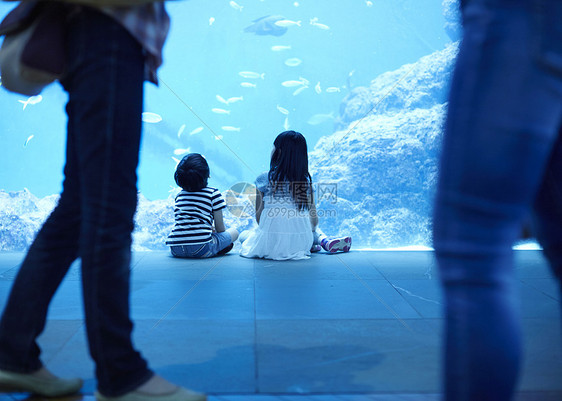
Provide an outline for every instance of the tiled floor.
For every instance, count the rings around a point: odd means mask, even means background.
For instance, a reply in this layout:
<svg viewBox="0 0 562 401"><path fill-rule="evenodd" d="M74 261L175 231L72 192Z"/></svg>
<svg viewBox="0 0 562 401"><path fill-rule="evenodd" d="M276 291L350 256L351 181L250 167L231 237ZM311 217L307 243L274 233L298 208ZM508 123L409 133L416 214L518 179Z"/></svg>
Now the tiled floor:
<svg viewBox="0 0 562 401"><path fill-rule="evenodd" d="M441 324L441 298L432 252L354 252L341 255L315 254L310 260L285 262L245 259L235 255L206 260L175 260L163 252L135 253L133 262L132 313L136 323L134 335L135 343L157 372L177 383L210 394L211 401L389 401L439 401L439 348ZM541 255L535 251L517 251L517 270L522 298L521 304L525 337L525 360L517 401L562 400L562 352L560 326L560 296ZM50 307L47 327L40 339L44 361L51 370L62 376L79 376L87 379L81 396L68 399L94 401L93 365L87 354L80 297L79 266L74 265ZM4 303L23 254L19 253L0 253L0 308ZM22 400L26 395L0 395L0 400Z"/></svg>

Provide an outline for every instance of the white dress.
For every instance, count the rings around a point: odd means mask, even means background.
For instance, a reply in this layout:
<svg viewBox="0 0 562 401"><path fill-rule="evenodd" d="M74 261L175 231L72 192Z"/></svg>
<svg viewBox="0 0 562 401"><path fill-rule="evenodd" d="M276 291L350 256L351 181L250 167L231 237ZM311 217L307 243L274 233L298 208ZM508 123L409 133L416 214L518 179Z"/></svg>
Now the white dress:
<svg viewBox="0 0 562 401"><path fill-rule="evenodd" d="M247 238L242 244L240 256L251 258L256 257L277 260L289 260L308 259L314 238L308 210L299 211L296 206L290 193L278 194L273 195L268 182L267 173L263 173L256 181L256 186L264 195L264 208L260 217L260 222L258 227L252 230Z"/></svg>

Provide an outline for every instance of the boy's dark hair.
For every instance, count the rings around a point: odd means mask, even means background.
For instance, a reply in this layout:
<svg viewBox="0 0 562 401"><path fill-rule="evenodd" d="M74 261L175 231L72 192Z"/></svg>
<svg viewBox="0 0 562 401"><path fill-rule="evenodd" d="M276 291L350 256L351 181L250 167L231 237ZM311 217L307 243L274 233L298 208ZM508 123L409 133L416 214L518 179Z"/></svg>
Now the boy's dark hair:
<svg viewBox="0 0 562 401"><path fill-rule="evenodd" d="M207 186L207 182L210 174L210 170L207 162L204 157L197 153L190 153L181 160L176 169L174 176L176 184L186 191L191 192L199 191Z"/></svg>

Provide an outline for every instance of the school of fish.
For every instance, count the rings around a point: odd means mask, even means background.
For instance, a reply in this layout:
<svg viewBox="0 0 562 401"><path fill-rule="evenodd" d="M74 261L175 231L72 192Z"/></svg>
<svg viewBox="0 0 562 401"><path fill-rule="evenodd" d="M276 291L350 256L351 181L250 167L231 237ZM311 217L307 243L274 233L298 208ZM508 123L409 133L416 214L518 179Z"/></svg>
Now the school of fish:
<svg viewBox="0 0 562 401"><path fill-rule="evenodd" d="M272 17L266 16L254 20L254 25L247 28L246 32L251 32L261 35L272 35L279 36L283 34L289 29L303 29L303 20L294 20L279 16ZM244 90L258 89L261 81L266 81L266 72L248 70L244 70L237 73L241 79L240 86ZM230 116L232 112L230 108L232 104L244 101L244 95L225 97L217 93L215 97L219 104L218 107L212 107L211 112L217 115ZM280 86L291 90L293 96L297 96L310 87L310 81L302 76L297 79L287 79L280 82ZM334 86L327 86L323 91L321 82L317 82L314 86L314 92L319 95L323 93L338 93L347 88L346 85ZM313 125L320 124L334 119L333 112L322 114L315 114L308 119L307 123ZM142 122L149 124L159 124L163 119L160 114L150 111L142 112ZM183 136L192 136L200 133L206 129L202 126L193 128L185 135L187 125L182 123L177 133L177 138L181 140ZM42 95L28 97L24 100L18 100L22 105L22 110L26 111L26 107L36 105L43 100ZM306 61L295 56L284 59L284 65L291 68L297 68ZM320 30L329 31L331 27L315 17L309 20L309 25ZM290 44L278 44L270 46L271 52L291 52L294 47ZM290 127L289 118L290 110L277 104L277 110L285 117L283 127L286 131ZM220 128L223 132L238 133L242 131L241 127L229 125L221 125ZM228 4L233 10L244 12L244 6L233 0ZM180 156L190 152L190 148L174 148L173 155ZM210 28L216 23L216 17L210 16L208 22ZM28 145L35 135L31 135L25 140L24 148ZM211 132L216 140L222 140L224 136ZM372 1L366 0L364 4L368 7L374 6ZM301 3L294 1L294 7L299 7ZM180 161L175 157L171 157L176 162ZM351 77L353 71L348 75ZM279 79L275 77L271 79Z"/></svg>

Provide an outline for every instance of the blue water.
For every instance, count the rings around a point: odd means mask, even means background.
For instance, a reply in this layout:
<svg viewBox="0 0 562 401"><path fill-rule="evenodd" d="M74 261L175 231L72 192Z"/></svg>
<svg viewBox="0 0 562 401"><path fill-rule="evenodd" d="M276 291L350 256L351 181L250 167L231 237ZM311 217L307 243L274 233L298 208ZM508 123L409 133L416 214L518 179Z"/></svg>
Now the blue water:
<svg viewBox="0 0 562 401"><path fill-rule="evenodd" d="M320 137L334 133L334 121L330 118L313 126L307 122L317 114L338 116L341 101L353 87L366 86L377 76L442 48L451 41L444 32L441 2L437 0L307 0L294 1L276 0L239 0L242 11L232 6L228 0L167 2L172 25L164 56L165 63L160 72L161 86L146 85L145 110L163 117L159 123L145 123L139 175L139 189L148 199L164 199L173 187L174 158L180 159L178 148L205 154L211 165L211 184L223 190L240 181L253 181L258 174L268 168L273 139L283 129L287 117L290 128L304 133L311 150ZM15 191L27 188L38 197L60 192L64 154L66 117L64 113L65 94L58 84L45 89L41 102L23 107L24 97L0 90L0 189ZM292 21L301 21L301 26L291 26L283 36L259 36L243 31L253 20L267 15L281 15ZM284 87L283 82L302 78L309 81L308 88L293 96L297 87ZM265 78L250 79L238 75L242 71L256 72ZM243 97L241 101L226 105L217 100L217 95L225 99ZM296 67L286 66L285 60L296 57L302 62ZM5 15L13 4L0 4L0 16ZM309 23L315 18L330 29L323 29ZM227 109L231 114L216 114L212 108ZM273 51L271 46L290 46L289 50ZM198 127L204 128L194 136L188 134ZM241 87L242 82L253 83L256 87ZM236 131L224 131L223 126L235 127ZM280 112L278 106L288 111L288 116ZM184 124L182 137L178 138L178 133ZM321 93L314 89L319 82Z"/></svg>

